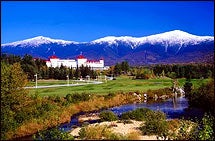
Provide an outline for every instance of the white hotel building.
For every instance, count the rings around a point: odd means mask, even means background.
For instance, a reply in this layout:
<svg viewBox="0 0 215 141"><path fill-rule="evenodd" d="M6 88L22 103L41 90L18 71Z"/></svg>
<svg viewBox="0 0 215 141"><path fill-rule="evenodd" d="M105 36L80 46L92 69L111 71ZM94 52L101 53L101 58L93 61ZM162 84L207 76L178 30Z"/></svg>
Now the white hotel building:
<svg viewBox="0 0 215 141"><path fill-rule="evenodd" d="M54 55L50 57L48 61L46 61L46 65L49 67L60 67L61 65L71 68L77 68L77 66L80 67L82 65L86 67L86 66L90 67L94 70L103 70L108 69L108 67L104 67L104 59L96 60L89 60L82 55L79 55L77 58L77 60L65 59L60 59L56 56Z"/></svg>

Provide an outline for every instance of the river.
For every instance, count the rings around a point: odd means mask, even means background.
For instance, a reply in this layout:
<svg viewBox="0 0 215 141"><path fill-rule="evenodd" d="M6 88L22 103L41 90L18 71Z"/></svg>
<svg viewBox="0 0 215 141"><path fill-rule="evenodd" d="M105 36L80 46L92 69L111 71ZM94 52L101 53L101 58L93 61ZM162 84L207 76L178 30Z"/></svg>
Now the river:
<svg viewBox="0 0 215 141"><path fill-rule="evenodd" d="M138 108L148 108L155 111L159 110L165 113L167 117L167 119L179 118L189 119L193 119L196 117L199 119L201 119L203 115L204 112L202 110L194 108L187 108L189 107L188 100L184 97L178 97L176 98L170 98L164 101L160 102L157 101L150 103L145 102L141 103L127 104L110 108L106 109L112 111L119 116L123 113L126 112L134 110ZM71 119L72 120L68 123L61 124L61 125L59 128L60 130L65 131L70 131L75 126L80 126L84 123L79 123L78 121L78 117L81 115L87 114L83 112L72 116ZM28 140L32 140L31 136L25 136L27 137L17 138L19 140L23 140L27 139ZM98 120L87 121L89 122L87 123L92 123L99 122ZM91 112L93 113L97 113L101 111L95 111L97 112Z"/></svg>
<svg viewBox="0 0 215 141"><path fill-rule="evenodd" d="M134 110L138 108L148 108L152 110L157 110L161 111L165 113L167 117L167 119L180 118L191 119L195 117L201 118L203 115L203 111L199 109L193 109L188 108L189 104L188 105L188 101L185 97L181 96L183 97L171 98L161 102L154 102L150 104L146 102L140 103L129 104L118 106L111 108L106 109L109 110L113 112L117 115L120 116L122 113ZM81 126L81 124L83 124L78 122L78 118L80 115L84 115L86 113L80 113L71 117L71 121L68 123L62 124L60 127L61 130L68 131L72 129L72 127L77 126ZM94 123L99 121L97 120L93 120L95 121L87 121L90 123Z"/></svg>

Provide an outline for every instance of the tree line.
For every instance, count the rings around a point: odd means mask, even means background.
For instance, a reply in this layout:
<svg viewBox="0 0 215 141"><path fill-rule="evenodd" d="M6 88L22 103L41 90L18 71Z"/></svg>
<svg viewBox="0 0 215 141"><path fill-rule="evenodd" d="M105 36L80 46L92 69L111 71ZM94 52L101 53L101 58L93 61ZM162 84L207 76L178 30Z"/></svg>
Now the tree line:
<svg viewBox="0 0 215 141"><path fill-rule="evenodd" d="M165 74L164 75L171 78L183 78L194 79L214 77L214 64L198 64L193 63L189 64L175 64L157 65L153 65L151 66L154 74L157 76Z"/></svg>
<svg viewBox="0 0 215 141"><path fill-rule="evenodd" d="M116 76L118 76L124 74L132 76L134 76L135 79L146 79L158 77L168 77L173 79L180 78L194 79L207 78L213 78L214 76L214 64L197 64L193 63L189 64L159 64L147 66L143 66L133 67L129 66L128 62L124 61L122 63L118 63L110 68L109 74L113 74Z"/></svg>
<svg viewBox="0 0 215 141"><path fill-rule="evenodd" d="M76 68L76 69L63 66L57 67L56 68L52 67L47 67L45 60L38 58L34 58L30 55L23 55L25 56L21 58L20 56L13 55L9 54L11 55L2 54L1 57L2 62L4 62L7 64L11 64L11 65L15 63L20 63L23 70L27 75L28 80L34 80L34 75L37 74L39 79L57 79L62 80L67 79L67 75L68 75L70 79L86 78L87 74L88 75L95 80L96 76L100 75L100 71L96 71L87 66L81 66Z"/></svg>
<svg viewBox="0 0 215 141"><path fill-rule="evenodd" d="M21 67L26 74L29 80L33 80L36 73L38 74L38 79L58 79L62 80L66 79L68 74L70 79L86 78L87 75L94 79L102 73L102 74L110 76L128 75L132 76L136 79L146 79L158 77L169 77L173 79L178 78L196 79L205 78L214 78L214 64L197 64L193 63L187 64L158 64L146 66L142 66L134 67L128 65L130 64L126 61L119 63L110 67L109 70L102 71L94 70L87 66L86 67L82 65L81 67L75 69L62 66L54 68L52 67L47 67L45 60L38 58L34 58L30 55L26 54L23 58L19 57L21 56L1 54L1 60L6 63L11 64L18 62L21 64Z"/></svg>

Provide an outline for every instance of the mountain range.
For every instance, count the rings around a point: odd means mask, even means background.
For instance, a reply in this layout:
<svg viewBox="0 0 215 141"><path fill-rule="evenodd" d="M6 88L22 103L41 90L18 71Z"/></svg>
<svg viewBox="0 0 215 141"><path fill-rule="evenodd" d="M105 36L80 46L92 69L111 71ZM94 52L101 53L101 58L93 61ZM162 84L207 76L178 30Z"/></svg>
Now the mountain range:
<svg viewBox="0 0 215 141"><path fill-rule="evenodd" d="M1 49L2 53L13 54L23 56L26 54L30 54L34 57L45 59L48 59L54 53L60 58L65 59L69 58L74 59L81 53L85 56L90 59L97 59L104 58L105 62L105 65L113 65L119 62L124 61L128 61L130 65L135 65L158 64L163 63L167 64L174 63L188 63L195 62L199 63L206 62L214 62L214 36L196 36L180 30L174 30L168 32L137 38L138 37L123 36L119 37L109 36L102 38L89 42L81 42L69 41L53 39L46 37L40 36L20 41L4 44L1 45Z"/></svg>

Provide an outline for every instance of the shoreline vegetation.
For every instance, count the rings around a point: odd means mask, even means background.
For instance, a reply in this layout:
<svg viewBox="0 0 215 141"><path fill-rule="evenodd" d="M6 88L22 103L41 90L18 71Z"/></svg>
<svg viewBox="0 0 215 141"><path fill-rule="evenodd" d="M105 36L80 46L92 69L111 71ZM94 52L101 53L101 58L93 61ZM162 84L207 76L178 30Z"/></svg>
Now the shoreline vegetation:
<svg viewBox="0 0 215 141"><path fill-rule="evenodd" d="M112 94L105 96L101 96L93 95L88 101L84 101L64 107L60 108L57 110L51 111L47 113L45 117L40 117L40 119L33 119L30 121L28 121L22 125L15 131L10 134L10 135L14 135L13 138L15 137L16 138L34 134L35 132L36 134L38 130L48 129L48 128L56 126L60 124L69 122L71 120L71 116L72 116L81 112L86 112L97 111L99 110L108 108L122 105L135 102L139 102L143 102L144 98L143 93L142 96L142 100L140 101L138 97L132 93L120 93L116 94ZM171 90L166 88L167 89L154 90L154 92L156 92L165 91L167 95L171 96L172 95L172 91ZM153 100L153 91L151 91L151 96L149 96L149 99ZM63 102L65 98L60 98L61 102Z"/></svg>

